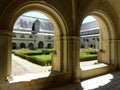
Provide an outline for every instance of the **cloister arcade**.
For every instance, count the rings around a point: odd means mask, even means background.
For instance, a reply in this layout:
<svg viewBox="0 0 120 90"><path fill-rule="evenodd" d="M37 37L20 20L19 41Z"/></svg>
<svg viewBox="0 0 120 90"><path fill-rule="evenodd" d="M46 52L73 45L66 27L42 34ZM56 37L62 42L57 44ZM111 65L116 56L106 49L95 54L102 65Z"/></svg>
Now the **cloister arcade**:
<svg viewBox="0 0 120 90"><path fill-rule="evenodd" d="M58 86L68 83L80 83L80 81L89 78L110 72L117 70L119 70L120 62L120 55L119 57L120 49L120 43L119 41L120 37L119 32L120 34L120 24L120 16L119 12L120 8L120 1L118 0L91 0L93 1L87 0L18 0L5 0L7 1L2 0L0 4L0 31L1 29L0 36L1 41L0 44L0 49L1 53L0 55L1 59L0 68L1 66L0 73L1 71L0 78L0 84L8 85L8 82L10 82L11 74L11 59L12 43L12 39L13 27L15 22L19 16L26 12L31 11L36 11L44 13L45 15L49 17L53 24L55 33L54 38L54 48L55 52L53 55L53 63L54 63L52 67L53 68L51 73L58 72L58 73L52 76L49 76L45 78L40 78L38 79L20 83L18 82L13 84L9 83L10 87L14 86L18 84L22 85L23 90L26 87L24 83L31 83L31 84L35 90L36 88L36 90ZM95 68L91 70L82 70L82 69L79 64L79 59L80 37L80 28L85 17L89 16L90 15L94 17L95 17L98 22L100 26L100 53L101 53L99 62L105 64L105 66L99 68Z"/></svg>

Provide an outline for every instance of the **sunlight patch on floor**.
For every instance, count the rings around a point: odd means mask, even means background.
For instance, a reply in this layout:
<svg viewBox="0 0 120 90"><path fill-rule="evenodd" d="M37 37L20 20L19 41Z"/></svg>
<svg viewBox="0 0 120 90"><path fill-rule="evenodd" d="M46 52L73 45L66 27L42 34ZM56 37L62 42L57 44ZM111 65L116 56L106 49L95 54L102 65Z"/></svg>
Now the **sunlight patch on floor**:
<svg viewBox="0 0 120 90"><path fill-rule="evenodd" d="M111 74L107 74L105 75L91 79L87 80L81 82L81 87L82 85L83 90L88 90L95 89L110 83L113 78L113 75Z"/></svg>
<svg viewBox="0 0 120 90"><path fill-rule="evenodd" d="M47 72L43 73L31 73L17 76L13 76L13 80L10 81L10 83L12 83L24 81L30 81L36 79L47 77L49 76L51 72Z"/></svg>

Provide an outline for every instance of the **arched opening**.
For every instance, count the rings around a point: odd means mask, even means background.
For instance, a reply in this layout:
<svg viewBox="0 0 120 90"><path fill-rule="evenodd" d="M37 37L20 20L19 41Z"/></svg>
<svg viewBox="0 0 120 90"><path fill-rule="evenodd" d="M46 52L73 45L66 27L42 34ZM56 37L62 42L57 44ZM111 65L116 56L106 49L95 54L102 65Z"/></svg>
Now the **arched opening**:
<svg viewBox="0 0 120 90"><path fill-rule="evenodd" d="M99 28L95 28L93 24L92 27L94 27L94 29L96 29L96 31L93 33L91 33L92 34L94 34L95 36L94 38L93 35L91 35L91 39L89 38L91 40L86 40L89 39L85 37L86 39L81 40L80 44L84 42L81 41L86 41L87 43L87 47L86 45L87 49L89 46L97 49L97 59L96 57L97 62L88 63L84 64L89 66L82 67L81 63L80 62L80 67L83 72L82 71L83 75L81 78L87 78L98 75L98 74L93 73L95 70L100 74L104 72L105 73L110 72L110 70L109 68L106 72L104 68L105 67L112 67L109 65L113 65L117 62L115 60L115 56L114 52L115 54L114 50L115 52L114 42L111 41L115 39L115 37L114 26L112 22L111 21L111 20L107 14L106 16L106 13L98 11L93 11L95 12L91 12L89 15L95 18L98 23L99 27ZM88 32L84 33L81 29L81 33L82 31L84 36L85 35L89 35L90 33L89 34L86 33ZM84 70L88 70L89 72L87 75L84 71ZM103 65L101 66L99 68L99 65ZM98 34L97 37L95 34ZM98 29L100 30L98 31L97 31L97 29ZM99 69L99 70L97 69L98 67ZM90 41L89 43L87 42ZM83 28L85 28L84 26ZM112 53L111 51L112 49ZM113 69L115 69L114 67ZM91 43L92 42L94 43Z"/></svg>
<svg viewBox="0 0 120 90"><path fill-rule="evenodd" d="M81 63L80 61L81 66L87 66L91 65L95 63L95 64L98 63L97 58L97 53L99 50L99 41L97 39L99 38L99 34L100 30L99 24L96 19L92 16L87 16L83 21L80 32L80 43L82 46L82 48L80 48L80 57ZM87 63L90 62L92 63ZM87 64L84 64L85 63Z"/></svg>
<svg viewBox="0 0 120 90"><path fill-rule="evenodd" d="M41 40L38 44L38 48L44 48L44 44Z"/></svg>
<svg viewBox="0 0 120 90"><path fill-rule="evenodd" d="M20 49L25 48L26 48L26 47L25 43L20 43L19 47Z"/></svg>
<svg viewBox="0 0 120 90"><path fill-rule="evenodd" d="M46 45L49 41L50 38L51 42L55 42L51 38L52 35L54 39L54 37L54 28L49 18L41 13L39 12L28 12L26 13L21 15L16 21L14 26L13 31L19 38L14 39L15 42L20 43L19 48L18 50L14 50L13 52L14 52L12 56L14 57L13 61L13 66L15 66L14 64L15 64L14 62L20 63L19 66L20 67L21 67L20 71L16 73L15 69L14 68L19 68L17 67L13 67L13 73L14 76L25 75L31 73L36 74L46 72L48 75L51 71L51 62L52 62L51 58L52 58L50 54L53 53L53 50L47 50L49 49L44 47L44 43L46 43ZM41 27L40 24L43 24L44 31L43 28L41 31ZM27 64L32 67L25 67L25 64ZM16 58L21 59L21 61L17 60ZM48 19L44 19L45 16ZM38 16L35 17L36 13ZM49 36L49 32L51 33ZM44 17L40 16L43 15ZM21 69L24 68L24 70ZM33 13L32 15L30 14ZM46 28L47 26L47 30ZM46 36L47 38L45 38ZM34 71L33 69L34 67ZM29 16L30 15L32 16ZM39 41L40 40L42 41ZM15 56L16 55L18 56Z"/></svg>
<svg viewBox="0 0 120 90"><path fill-rule="evenodd" d="M17 44L16 43L12 43L12 49L17 49Z"/></svg>
<svg viewBox="0 0 120 90"><path fill-rule="evenodd" d="M48 49L53 48L51 43L48 43L47 47Z"/></svg>
<svg viewBox="0 0 120 90"><path fill-rule="evenodd" d="M29 43L28 48L32 50L34 49L34 47L33 43Z"/></svg>
<svg viewBox="0 0 120 90"><path fill-rule="evenodd" d="M54 55L52 56L54 57L53 59L58 59L57 60L57 62L54 66L54 70L59 72L63 71L63 67L60 67L64 64L60 62L63 62L64 61L64 57L63 54L65 53L63 53L66 48L64 50L60 48L62 48L68 46L63 44L65 43L61 41L61 38L65 36L67 33L67 28L63 16L58 11L53 8L55 7L50 7L52 6L47 3L43 3L41 0L38 4L38 1L34 1L30 2L32 1L28 2L30 1L25 1L24 4L21 5L17 8L12 8L10 9L14 9L11 14L8 18L9 18L9 23L8 28L9 26L9 31L13 32L11 31L13 31L13 27L15 22L19 16L26 12L31 11L36 11L41 12L49 17L53 24L55 32L54 31L55 35L54 38L56 39L54 43L54 49L57 55L55 55L55 58ZM11 67L10 63L6 65L8 66L7 69L7 76L11 76ZM8 15L7 12L6 13L5 11L6 15ZM8 7L12 7L11 5ZM19 5L14 4L17 6ZM37 38L39 37L34 37ZM10 60L12 59L8 59ZM8 61L10 62L12 61Z"/></svg>
<svg viewBox="0 0 120 90"><path fill-rule="evenodd" d="M20 38L25 38L25 36L23 35L21 35Z"/></svg>

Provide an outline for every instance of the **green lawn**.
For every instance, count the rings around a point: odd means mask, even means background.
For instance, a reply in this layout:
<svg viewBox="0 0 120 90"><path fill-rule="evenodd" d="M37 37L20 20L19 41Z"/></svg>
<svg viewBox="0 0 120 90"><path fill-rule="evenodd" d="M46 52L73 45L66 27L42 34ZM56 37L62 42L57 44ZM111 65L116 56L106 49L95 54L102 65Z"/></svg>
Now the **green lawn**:
<svg viewBox="0 0 120 90"><path fill-rule="evenodd" d="M45 66L46 65L51 65L51 55L50 54L55 50L51 49L40 49L34 50L24 49L20 49L18 50L13 50L12 52L16 55L20 57L28 60L34 63ZM96 60L97 58L97 50L93 49L80 49L80 60L81 62L84 61Z"/></svg>
<svg viewBox="0 0 120 90"><path fill-rule="evenodd" d="M80 60L81 62L85 61L96 60L97 58L97 51L98 50L94 49L88 48L90 49L80 49Z"/></svg>
<svg viewBox="0 0 120 90"><path fill-rule="evenodd" d="M34 62L41 65L51 65L51 55L46 55L42 54L44 55L37 55L27 56L32 59L33 59L33 63Z"/></svg>

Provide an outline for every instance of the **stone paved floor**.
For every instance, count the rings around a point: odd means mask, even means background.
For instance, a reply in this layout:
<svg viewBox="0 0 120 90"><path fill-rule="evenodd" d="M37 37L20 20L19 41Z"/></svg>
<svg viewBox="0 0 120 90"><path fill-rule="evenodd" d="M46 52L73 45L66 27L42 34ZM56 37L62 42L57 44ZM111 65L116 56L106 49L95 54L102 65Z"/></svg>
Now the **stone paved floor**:
<svg viewBox="0 0 120 90"><path fill-rule="evenodd" d="M72 84L63 86L58 88L50 89L48 90L120 90L120 70L119 72L115 72L107 74L101 76L86 80L81 82L81 84Z"/></svg>

